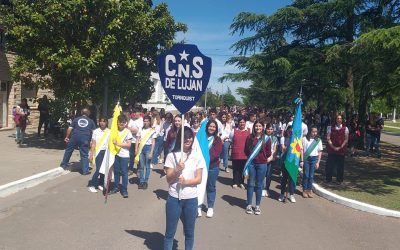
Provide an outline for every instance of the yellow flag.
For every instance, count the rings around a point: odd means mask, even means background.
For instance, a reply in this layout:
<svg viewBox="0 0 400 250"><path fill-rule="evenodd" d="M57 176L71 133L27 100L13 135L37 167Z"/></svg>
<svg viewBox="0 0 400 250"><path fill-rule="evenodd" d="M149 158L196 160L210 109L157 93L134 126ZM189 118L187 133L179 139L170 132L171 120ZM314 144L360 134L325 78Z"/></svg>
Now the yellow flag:
<svg viewBox="0 0 400 250"><path fill-rule="evenodd" d="M115 139L117 140L119 139L118 128L118 117L121 113L122 110L118 103L114 109L111 127L110 132L110 137L108 145L110 153L116 156L120 149L121 148L113 144L113 140Z"/></svg>

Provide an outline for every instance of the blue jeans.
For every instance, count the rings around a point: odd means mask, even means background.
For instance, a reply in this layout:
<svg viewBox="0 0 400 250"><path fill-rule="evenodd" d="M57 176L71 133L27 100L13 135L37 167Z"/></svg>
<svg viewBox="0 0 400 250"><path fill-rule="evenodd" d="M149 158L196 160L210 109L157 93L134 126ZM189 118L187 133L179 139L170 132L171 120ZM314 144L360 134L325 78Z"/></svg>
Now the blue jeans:
<svg viewBox="0 0 400 250"><path fill-rule="evenodd" d="M370 151L370 150L372 151L375 147L377 155L380 155L380 149L378 137L377 135L372 135L367 133L366 136L366 147L367 155L369 155Z"/></svg>
<svg viewBox="0 0 400 250"><path fill-rule="evenodd" d="M208 175L206 187L207 198L208 208L213 208L214 206L216 194L216 183L219 173L219 168L220 167L216 166L212 168L211 169L211 165L210 168L208 172Z"/></svg>
<svg viewBox="0 0 400 250"><path fill-rule="evenodd" d="M139 173L139 179L140 183L147 183L150 175L150 164L151 160L149 158L150 153L152 145L144 145L139 158L139 169L138 167Z"/></svg>
<svg viewBox="0 0 400 250"><path fill-rule="evenodd" d="M127 192L128 178L128 170L129 158L119 157L118 154L115 158L114 167L114 189L119 189L120 177L122 177L122 184L121 191L122 193Z"/></svg>
<svg viewBox="0 0 400 250"><path fill-rule="evenodd" d="M21 127L17 126L19 127L16 127L16 141L20 143L22 143L24 140L24 136L25 132L23 131Z"/></svg>
<svg viewBox="0 0 400 250"><path fill-rule="evenodd" d="M262 190L263 186L263 181L266 175L268 164L258 164L252 163L254 164L249 167L249 175L247 191L247 205L252 205L253 193L256 192L256 206L259 206L261 201Z"/></svg>
<svg viewBox="0 0 400 250"><path fill-rule="evenodd" d="M98 154L96 158L95 157L96 170L92 177L91 182L91 186L97 187L98 185L98 183L99 171L105 154L105 150L101 150ZM103 185L103 183L100 184Z"/></svg>
<svg viewBox="0 0 400 250"><path fill-rule="evenodd" d="M303 187L303 191L306 190L311 190L312 188L313 181L314 177L315 167L318 160L318 156L311 156L304 160L303 177L302 185Z"/></svg>
<svg viewBox="0 0 400 250"><path fill-rule="evenodd" d="M89 171L89 163L88 159L89 145L89 138L83 138L76 136L72 136L69 141L65 150L63 159L61 163L61 167L66 167L75 148L79 147L81 163L82 165L82 173L86 175Z"/></svg>
<svg viewBox="0 0 400 250"><path fill-rule="evenodd" d="M164 241L164 250L172 250L174 237L179 219L181 219L183 224L184 231L185 237L185 249L189 250L193 249L194 241L194 236L195 224L197 213L197 205L198 201L197 197L190 199L184 199L180 200L169 195L167 199L166 206L166 227Z"/></svg>
<svg viewBox="0 0 400 250"><path fill-rule="evenodd" d="M223 166L225 170L228 167L229 149L231 142L229 141L225 141L223 145L223 148L220 156L220 160L221 158L223 161Z"/></svg>
<svg viewBox="0 0 400 250"><path fill-rule="evenodd" d="M164 139L163 141L164 137L162 136L158 136L156 139L155 146L152 157L151 163L154 165L158 164L158 157L160 156L163 149Z"/></svg>

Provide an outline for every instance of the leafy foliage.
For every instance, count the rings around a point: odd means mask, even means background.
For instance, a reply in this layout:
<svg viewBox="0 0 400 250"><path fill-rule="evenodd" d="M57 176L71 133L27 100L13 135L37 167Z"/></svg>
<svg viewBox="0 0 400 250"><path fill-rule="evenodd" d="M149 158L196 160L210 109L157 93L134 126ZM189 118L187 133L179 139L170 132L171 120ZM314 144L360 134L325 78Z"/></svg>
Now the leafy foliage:
<svg viewBox="0 0 400 250"><path fill-rule="evenodd" d="M100 102L105 82L109 83L111 101L120 95L121 101L145 101L150 97L153 84L150 80L150 72L156 71L156 58L161 51L171 46L176 32L186 31L186 26L181 23L176 23L168 11L167 4L161 4L153 7L152 1L146 0L39 0L35 1L21 0L0 7L0 24L6 28L8 42L7 49L16 53L18 57L13 69L14 80L19 80L40 87L47 87L53 89L57 98L63 98L72 103L79 103L89 98L96 103Z"/></svg>

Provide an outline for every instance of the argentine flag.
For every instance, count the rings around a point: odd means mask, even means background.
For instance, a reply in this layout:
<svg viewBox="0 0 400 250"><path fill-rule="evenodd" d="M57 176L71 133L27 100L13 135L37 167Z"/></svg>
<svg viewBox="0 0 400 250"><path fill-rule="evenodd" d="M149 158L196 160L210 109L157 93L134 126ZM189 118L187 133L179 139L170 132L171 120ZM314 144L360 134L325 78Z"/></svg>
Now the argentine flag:
<svg viewBox="0 0 400 250"><path fill-rule="evenodd" d="M295 113L292 130L293 131L292 135L290 139L290 145L287 151L286 158L284 162L285 167L294 183L297 183L298 169L299 168L300 156L302 148L302 114L301 109L302 101L299 97L295 100L296 106Z"/></svg>
<svg viewBox="0 0 400 250"><path fill-rule="evenodd" d="M202 178L202 182L197 186L198 198L198 204L200 205L203 203L206 189L206 185L208 176L208 172L210 161L209 149L207 136L206 127L208 120L209 119L205 119L201 124L200 128L193 143L192 152L196 153L197 155L200 159L205 159L202 161L203 167Z"/></svg>

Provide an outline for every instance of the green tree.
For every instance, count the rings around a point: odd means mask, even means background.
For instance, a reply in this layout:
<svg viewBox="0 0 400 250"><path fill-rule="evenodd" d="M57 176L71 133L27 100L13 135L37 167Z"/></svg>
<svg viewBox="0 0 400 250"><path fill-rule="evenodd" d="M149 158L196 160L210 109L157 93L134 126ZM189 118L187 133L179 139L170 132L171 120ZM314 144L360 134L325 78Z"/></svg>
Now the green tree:
<svg viewBox="0 0 400 250"><path fill-rule="evenodd" d="M176 32L185 31L187 26L180 23L176 23L170 14L166 3L154 6L150 0L35 0L19 0L0 7L0 25L5 26L7 38L7 49L16 53L18 56L13 69L14 80L21 80L26 83L38 87L45 87L53 89L56 97L65 99L70 103L81 103L85 100L90 99L99 105L103 97L103 91L108 89L110 94L108 98L112 101L120 97L121 101L146 101L151 95L153 84L149 79L151 71L155 72L157 56L163 50L171 46Z"/></svg>
<svg viewBox="0 0 400 250"><path fill-rule="evenodd" d="M244 102L261 103L267 106L279 105L283 106L295 96L299 91L301 83L303 87L303 100L316 99L318 108L325 107L331 109L333 104L338 108L345 107L348 115L354 111L356 97L363 86L360 71L364 62L360 57L354 55L351 50L355 40L362 34L372 30L397 25L399 20L399 0L385 1L359 0L352 1L338 0L329 1L323 0L295 0L292 4L279 10L270 16L261 14L247 13L240 13L234 20L231 26L232 33L241 35L254 33L252 35L241 39L232 46L240 55L232 58L226 63L236 65L243 72L235 74L227 74L219 80L249 80L253 83L248 90L240 89Z"/></svg>

